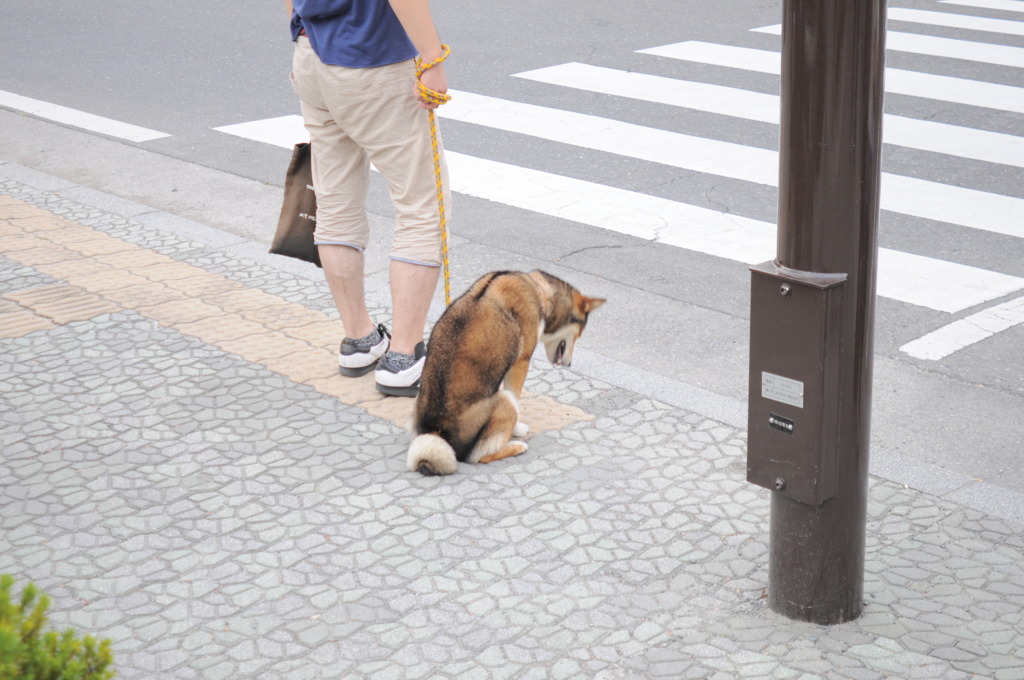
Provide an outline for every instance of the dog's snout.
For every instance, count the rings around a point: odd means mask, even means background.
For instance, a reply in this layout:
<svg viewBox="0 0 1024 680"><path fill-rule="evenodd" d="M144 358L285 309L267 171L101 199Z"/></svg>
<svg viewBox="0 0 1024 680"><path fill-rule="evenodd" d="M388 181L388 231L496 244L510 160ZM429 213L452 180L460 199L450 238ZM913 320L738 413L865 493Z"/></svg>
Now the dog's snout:
<svg viewBox="0 0 1024 680"><path fill-rule="evenodd" d="M569 364L563 363L567 346L566 340L561 340L557 346L553 363L560 366Z"/></svg>

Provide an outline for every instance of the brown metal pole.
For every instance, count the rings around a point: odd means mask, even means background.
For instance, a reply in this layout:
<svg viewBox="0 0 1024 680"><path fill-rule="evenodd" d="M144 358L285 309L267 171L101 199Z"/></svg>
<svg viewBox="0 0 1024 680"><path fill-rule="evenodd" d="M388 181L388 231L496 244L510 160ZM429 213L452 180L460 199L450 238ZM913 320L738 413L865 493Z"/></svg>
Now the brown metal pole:
<svg viewBox="0 0 1024 680"><path fill-rule="evenodd" d="M785 0L782 47L782 89L778 245L777 267L807 272L847 274L841 313L834 497L815 506L777 492L772 492L768 606L787 617L827 625L855 619L862 611L871 397L875 285L877 251L886 0Z"/></svg>

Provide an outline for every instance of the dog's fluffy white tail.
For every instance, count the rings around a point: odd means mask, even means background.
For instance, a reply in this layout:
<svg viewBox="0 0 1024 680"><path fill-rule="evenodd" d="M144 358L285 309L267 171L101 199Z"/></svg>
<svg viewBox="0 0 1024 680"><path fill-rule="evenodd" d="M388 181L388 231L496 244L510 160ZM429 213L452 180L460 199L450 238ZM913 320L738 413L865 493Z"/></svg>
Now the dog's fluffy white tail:
<svg viewBox="0 0 1024 680"><path fill-rule="evenodd" d="M414 438L410 446L407 459L407 464L410 471L418 471L422 474L430 476L435 475L446 475L456 473L458 466L455 451L446 441L436 434L422 434Z"/></svg>

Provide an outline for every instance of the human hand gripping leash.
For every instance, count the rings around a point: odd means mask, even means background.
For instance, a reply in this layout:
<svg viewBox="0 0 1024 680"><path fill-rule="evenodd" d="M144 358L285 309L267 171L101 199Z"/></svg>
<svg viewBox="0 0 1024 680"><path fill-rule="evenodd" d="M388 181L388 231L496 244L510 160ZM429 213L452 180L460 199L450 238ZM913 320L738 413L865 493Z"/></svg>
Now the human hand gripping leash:
<svg viewBox="0 0 1024 680"><path fill-rule="evenodd" d="M434 109L428 110L432 146L442 242L442 256L445 298L446 306L451 304L449 262L448 253L448 244L441 169L438 146L436 119ZM418 56L416 62L416 92L423 101L437 105L441 105L451 100L451 95L433 90L425 86L420 80L423 73L444 61L450 54L450 46L442 44L442 56L424 64Z"/></svg>

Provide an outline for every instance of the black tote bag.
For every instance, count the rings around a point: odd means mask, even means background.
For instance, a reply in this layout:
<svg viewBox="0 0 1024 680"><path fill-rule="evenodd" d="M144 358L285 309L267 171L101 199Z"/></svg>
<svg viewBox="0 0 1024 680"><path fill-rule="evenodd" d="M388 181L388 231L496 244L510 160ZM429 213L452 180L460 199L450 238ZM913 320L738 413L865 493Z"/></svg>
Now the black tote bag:
<svg viewBox="0 0 1024 680"><path fill-rule="evenodd" d="M276 231L269 252L295 258L313 263L318 267L322 267L318 250L313 241L313 234L316 224L316 199L312 183L311 152L309 143L299 143L294 147L291 161L286 173L283 202Z"/></svg>

